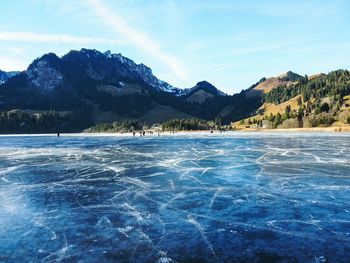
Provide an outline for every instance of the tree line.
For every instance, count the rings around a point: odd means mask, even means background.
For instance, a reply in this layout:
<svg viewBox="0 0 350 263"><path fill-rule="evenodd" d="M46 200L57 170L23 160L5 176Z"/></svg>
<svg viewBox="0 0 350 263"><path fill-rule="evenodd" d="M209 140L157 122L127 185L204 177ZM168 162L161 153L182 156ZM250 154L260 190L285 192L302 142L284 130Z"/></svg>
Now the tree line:
<svg viewBox="0 0 350 263"><path fill-rule="evenodd" d="M221 123L221 118L217 118L213 121L208 121L196 118L189 118L187 119L173 119L163 122L159 127L164 131L185 131L208 130L218 130L222 128ZM86 131L91 132L126 132L139 131L149 129L148 125L143 125L137 121L128 120L124 120L119 122L107 123L106 122L97 124Z"/></svg>
<svg viewBox="0 0 350 263"><path fill-rule="evenodd" d="M187 119L172 119L167 121L162 124L162 129L165 131L169 130L184 131L207 130L220 129L221 127L221 119L216 117L215 121L208 121L195 118L189 118Z"/></svg>
<svg viewBox="0 0 350 263"><path fill-rule="evenodd" d="M143 126L137 121L125 120L124 121L109 123L103 122L105 123L99 123L92 127L87 130L89 132L97 132L95 133L104 132L129 132L133 131L142 130Z"/></svg>
<svg viewBox="0 0 350 263"><path fill-rule="evenodd" d="M77 112L58 112L54 111L38 112L29 112L17 110L8 111L0 112L0 133L38 133L43 132L47 133L68 132L80 131L82 126L88 126L92 124L86 117L83 113Z"/></svg>

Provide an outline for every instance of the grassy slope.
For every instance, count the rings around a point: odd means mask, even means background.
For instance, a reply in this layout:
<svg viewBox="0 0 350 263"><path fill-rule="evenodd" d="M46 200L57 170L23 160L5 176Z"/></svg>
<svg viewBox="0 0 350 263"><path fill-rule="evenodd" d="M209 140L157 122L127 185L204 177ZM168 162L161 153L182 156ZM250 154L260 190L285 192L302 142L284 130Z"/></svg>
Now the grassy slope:
<svg viewBox="0 0 350 263"><path fill-rule="evenodd" d="M261 91L264 93L267 93L278 86L283 84L287 84L288 83L281 80L277 77L273 77L268 79L262 83L260 83L256 88L255 86L254 90Z"/></svg>
<svg viewBox="0 0 350 263"><path fill-rule="evenodd" d="M301 96L299 95L281 104L265 103L259 108L257 112L261 112L261 114L257 114L243 120L247 123L248 119L254 120L253 119L259 120L263 119L264 116L268 116L272 113L274 116L278 113L282 114L284 113L287 106L290 105L292 110L292 111L298 109L299 107L297 103L297 99ZM236 122L232 123L232 126L238 128L236 129L241 129L245 127L245 125L241 125L239 120Z"/></svg>

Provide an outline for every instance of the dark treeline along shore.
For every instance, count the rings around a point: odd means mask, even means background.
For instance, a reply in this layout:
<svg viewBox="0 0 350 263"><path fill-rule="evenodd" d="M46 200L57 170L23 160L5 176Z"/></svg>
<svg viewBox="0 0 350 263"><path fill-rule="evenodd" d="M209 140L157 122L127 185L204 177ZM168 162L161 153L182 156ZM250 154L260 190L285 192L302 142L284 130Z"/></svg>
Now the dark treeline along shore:
<svg viewBox="0 0 350 263"><path fill-rule="evenodd" d="M139 123L138 121L132 121L128 120L120 122L106 123L100 123L84 131L91 133L106 132L129 132L149 130L162 131L193 131L216 130L225 130L229 128L226 126L222 126L220 119L215 119L215 121L207 121L194 118L189 119L172 119L165 122L161 125L155 125L151 126Z"/></svg>
<svg viewBox="0 0 350 263"><path fill-rule="evenodd" d="M346 70L339 70L328 73L311 76L302 76L292 72L288 72L277 77L263 78L249 88L234 95L227 95L206 81L198 82L193 88L183 89L176 88L154 76L151 69L142 64L137 64L120 54L112 54L108 51L104 53L94 50L83 49L79 51L72 51L62 57L49 53L33 61L25 72L1 72L0 87L0 133L24 133L102 131L132 131L154 126L177 130L198 130L217 129L221 127L236 129L251 127L260 128L288 128L328 126L335 125L350 125L350 73Z"/></svg>

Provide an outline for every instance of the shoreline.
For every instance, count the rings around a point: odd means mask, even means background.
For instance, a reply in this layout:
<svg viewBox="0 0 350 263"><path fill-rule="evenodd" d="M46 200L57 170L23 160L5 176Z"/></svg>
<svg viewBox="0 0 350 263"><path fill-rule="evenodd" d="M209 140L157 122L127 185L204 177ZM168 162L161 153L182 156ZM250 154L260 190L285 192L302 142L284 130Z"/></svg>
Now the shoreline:
<svg viewBox="0 0 350 263"><path fill-rule="evenodd" d="M264 129L250 128L238 130L221 132L219 131L213 131L213 133L208 130L186 131L177 131L176 133L172 133L169 131L165 131L164 133L160 133L160 137L167 136L174 136L190 134L223 135L235 134L244 133L292 133L290 132L300 133L350 133L350 126L336 126L332 127L324 127L302 128L278 129ZM110 132L95 133L79 132L77 133L60 133L60 136L65 136L72 137L76 136L89 137L111 137L115 136L122 137L134 137L132 132L123 132L125 133L117 132ZM0 137L39 137L43 136L48 137L57 137L57 133L40 133L18 134L15 133L11 134L0 134ZM152 134L154 135L147 134L143 137L158 137L157 133ZM140 137L137 132L135 137Z"/></svg>
<svg viewBox="0 0 350 263"><path fill-rule="evenodd" d="M299 128L279 129L267 129L249 128L240 130L240 131L251 132L333 132L340 133L338 132L345 133L350 132L350 126L333 126L329 127L319 127L303 128Z"/></svg>

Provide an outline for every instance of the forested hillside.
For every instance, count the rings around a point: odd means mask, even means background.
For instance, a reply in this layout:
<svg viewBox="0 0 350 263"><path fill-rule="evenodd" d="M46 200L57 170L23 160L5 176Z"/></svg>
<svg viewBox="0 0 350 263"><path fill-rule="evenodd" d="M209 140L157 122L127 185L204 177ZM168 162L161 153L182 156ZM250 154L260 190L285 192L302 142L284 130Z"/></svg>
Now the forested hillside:
<svg viewBox="0 0 350 263"><path fill-rule="evenodd" d="M301 78L300 80L292 85L281 85L264 94L262 99L264 103L262 107L257 111L258 114L233 124L234 127L278 128L321 127L335 125L344 125L350 123L350 105L349 101L350 89L350 72L346 70L338 70L325 74L321 74L316 77L310 78L306 76Z"/></svg>
<svg viewBox="0 0 350 263"><path fill-rule="evenodd" d="M341 103L343 97L350 94L350 72L346 70L340 70L334 71L326 75L320 75L320 76L309 81L307 76L302 78L297 84L288 87L286 86L280 86L272 90L264 95L264 102L279 104L289 100L294 97L298 95L302 95L303 101L308 101L314 99L328 97L333 97Z"/></svg>

